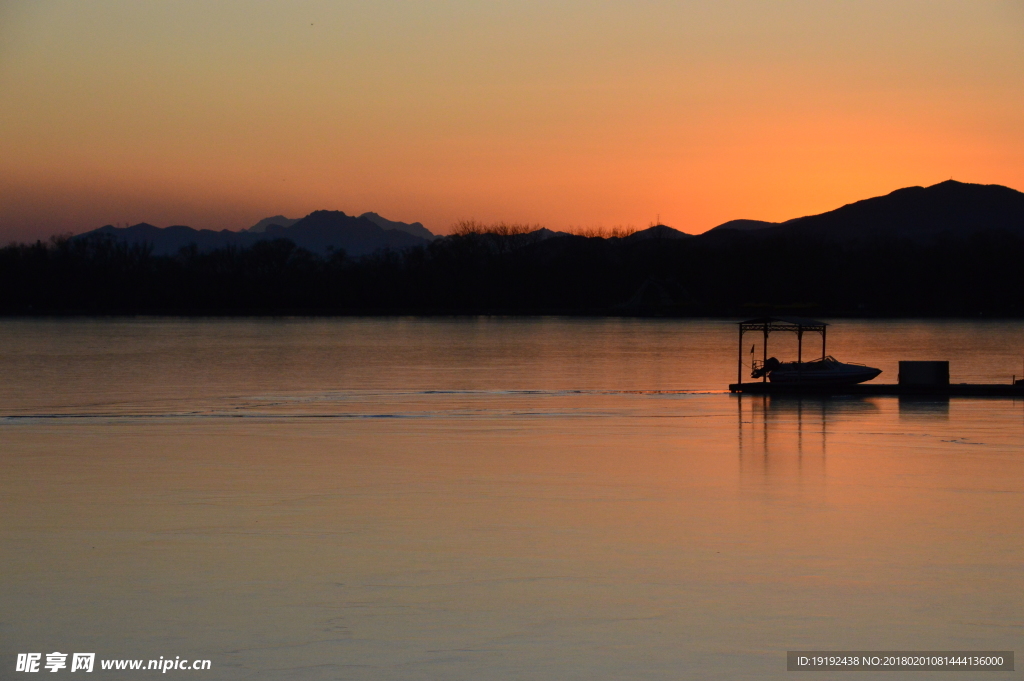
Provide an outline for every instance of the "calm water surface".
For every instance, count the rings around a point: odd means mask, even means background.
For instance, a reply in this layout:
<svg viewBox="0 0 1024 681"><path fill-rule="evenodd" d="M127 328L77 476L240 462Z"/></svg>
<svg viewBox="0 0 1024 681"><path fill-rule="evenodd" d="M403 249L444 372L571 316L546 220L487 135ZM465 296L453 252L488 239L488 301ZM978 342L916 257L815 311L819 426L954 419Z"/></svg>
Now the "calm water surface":
<svg viewBox="0 0 1024 681"><path fill-rule="evenodd" d="M721 392L736 376L736 327L728 322L563 319L217 320L0 320L0 678L12 678L16 652L96 652L99 658L207 658L212 671L176 674L218 679L783 679L786 649L1024 649L1024 402L1010 399L743 399ZM879 381L894 382L899 359L950 359L953 381L1005 382L1023 373L1024 323L837 322L829 330L829 354L883 368ZM772 337L772 355L795 354L795 340ZM953 678L948 674L918 672L905 678ZM1011 678L1013 674L975 673L956 677ZM153 675L118 671L110 679ZM857 678L902 678L891 672Z"/></svg>

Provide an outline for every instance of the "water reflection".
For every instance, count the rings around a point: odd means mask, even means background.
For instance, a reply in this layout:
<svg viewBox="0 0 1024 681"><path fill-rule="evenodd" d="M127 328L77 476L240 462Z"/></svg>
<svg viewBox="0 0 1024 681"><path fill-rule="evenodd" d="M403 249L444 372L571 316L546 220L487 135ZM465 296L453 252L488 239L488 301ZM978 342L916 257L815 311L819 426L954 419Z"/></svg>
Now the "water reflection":
<svg viewBox="0 0 1024 681"><path fill-rule="evenodd" d="M176 655L213 659L216 679L252 679L270 669L289 679L785 678L786 649L1023 649L1024 402L1001 399L918 400L721 395L735 367L732 353L714 359L735 328L720 322L326 320L0 323L5 381L0 415L71 414L72 419L0 418L0 565L0 622L7 651L93 650L117 657ZM906 350L907 332L930 325L866 323L849 335L852 356L893 367ZM947 356L948 327L910 348L923 357ZM968 380L998 366L979 350Z"/></svg>
<svg viewBox="0 0 1024 681"><path fill-rule="evenodd" d="M738 447L741 471L775 474L790 472L802 474L813 473L823 475L828 451L830 431L842 420L874 416L881 411L876 398L855 397L777 396L736 396L738 431Z"/></svg>
<svg viewBox="0 0 1024 681"><path fill-rule="evenodd" d="M950 397L936 396L917 396L907 395L898 397L900 420L911 419L909 420L936 419L949 420Z"/></svg>

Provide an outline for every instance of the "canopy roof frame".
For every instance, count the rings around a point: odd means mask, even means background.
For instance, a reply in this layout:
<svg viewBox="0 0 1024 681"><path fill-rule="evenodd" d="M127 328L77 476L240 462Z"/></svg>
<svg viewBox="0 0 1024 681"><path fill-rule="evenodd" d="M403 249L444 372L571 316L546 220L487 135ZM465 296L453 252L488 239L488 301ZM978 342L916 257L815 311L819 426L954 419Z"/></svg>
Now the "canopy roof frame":
<svg viewBox="0 0 1024 681"><path fill-rule="evenodd" d="M802 334L807 331L820 333L822 338L822 359L826 358L826 331L827 323L811 319L794 317L763 317L739 322L738 378L737 383L743 384L743 337L746 332L760 331L763 335L763 362L768 359L767 347L770 333L774 331L796 332L798 340L798 363L802 361ZM766 373L761 379L766 382L768 378Z"/></svg>

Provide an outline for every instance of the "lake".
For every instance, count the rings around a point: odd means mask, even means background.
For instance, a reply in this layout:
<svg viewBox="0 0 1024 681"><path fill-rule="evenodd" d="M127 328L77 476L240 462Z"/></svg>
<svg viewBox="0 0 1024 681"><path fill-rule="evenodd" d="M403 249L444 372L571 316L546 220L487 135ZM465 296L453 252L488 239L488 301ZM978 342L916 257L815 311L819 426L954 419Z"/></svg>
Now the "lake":
<svg viewBox="0 0 1024 681"><path fill-rule="evenodd" d="M98 669L101 659L209 659L211 671L168 673L210 679L786 679L786 650L1021 650L1024 636L1024 401L1015 399L787 398L737 397L724 391L737 376L736 326L730 321L536 318L374 319L121 319L0 319L0 663L0 678L13 678L17 653L95 652L95 679L146 676ZM880 382L895 382L899 359L949 359L953 382L1007 382L1024 374L1024 321L830 321L828 354L884 369ZM778 335L769 353L789 360L797 341ZM930 672L890 672L864 678L952 678ZM989 672L971 678L1010 678L1013 674Z"/></svg>

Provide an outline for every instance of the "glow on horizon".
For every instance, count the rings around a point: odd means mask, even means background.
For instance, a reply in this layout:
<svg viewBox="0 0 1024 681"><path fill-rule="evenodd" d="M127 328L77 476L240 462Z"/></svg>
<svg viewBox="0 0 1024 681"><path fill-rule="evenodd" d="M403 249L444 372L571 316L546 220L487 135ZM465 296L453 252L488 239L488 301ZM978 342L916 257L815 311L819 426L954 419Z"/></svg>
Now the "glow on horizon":
<svg viewBox="0 0 1024 681"><path fill-rule="evenodd" d="M928 185L947 179L1024 187L1024 3L1013 1L809 0L689 2L449 2L134 3L0 2L0 241L34 238L121 222L241 229L271 214L299 217L322 207L422 223L438 234L460 219L540 223L549 227L645 225L656 219L694 234L736 217L783 221L910 185Z"/></svg>

